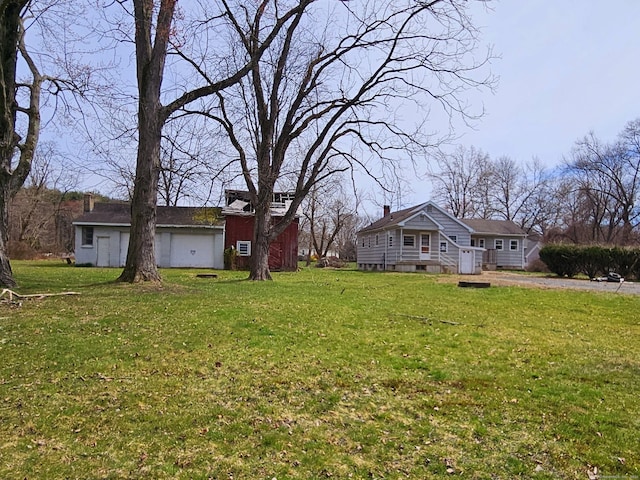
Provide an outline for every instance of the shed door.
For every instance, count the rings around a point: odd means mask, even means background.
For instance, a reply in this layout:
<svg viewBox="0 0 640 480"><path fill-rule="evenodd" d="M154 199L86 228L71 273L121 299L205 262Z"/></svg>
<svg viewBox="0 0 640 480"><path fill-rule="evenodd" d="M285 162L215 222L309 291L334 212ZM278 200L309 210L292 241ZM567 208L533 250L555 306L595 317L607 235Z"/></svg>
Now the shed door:
<svg viewBox="0 0 640 480"><path fill-rule="evenodd" d="M430 253L430 234L426 233L422 233L420 236L420 260L428 260L431 258Z"/></svg>
<svg viewBox="0 0 640 480"><path fill-rule="evenodd" d="M475 273L474 270L474 263L475 258L474 251L469 249L460 249L460 255L459 259L460 263L460 274L471 274Z"/></svg>
<svg viewBox="0 0 640 480"><path fill-rule="evenodd" d="M102 236L103 237L97 237L97 256L96 265L99 267L106 267L110 266L110 249L109 242L110 238Z"/></svg>

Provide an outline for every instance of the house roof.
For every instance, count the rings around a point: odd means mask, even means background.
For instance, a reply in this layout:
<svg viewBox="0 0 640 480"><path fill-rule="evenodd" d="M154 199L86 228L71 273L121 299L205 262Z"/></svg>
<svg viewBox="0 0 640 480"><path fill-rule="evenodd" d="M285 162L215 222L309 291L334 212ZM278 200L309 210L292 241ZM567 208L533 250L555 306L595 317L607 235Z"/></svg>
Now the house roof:
<svg viewBox="0 0 640 480"><path fill-rule="evenodd" d="M461 219L461 221L471 228L475 234L495 235L518 236L526 236L526 232L511 221L501 220L475 219Z"/></svg>
<svg viewBox="0 0 640 480"><path fill-rule="evenodd" d="M526 236L526 232L519 227L512 221L498 220L474 219L458 219L449 214L432 202L426 202L409 208L393 212L374 222L362 229L359 233L363 233L388 229L399 225L430 205L446 213L453 219L472 230L472 233L490 235L521 236Z"/></svg>
<svg viewBox="0 0 640 480"><path fill-rule="evenodd" d="M220 227L224 225L224 220L221 214L221 209L212 207L177 207L157 206L157 226L198 227ZM77 224L82 224L89 225L93 224L106 225L131 225L131 208L129 204L121 203L96 203L92 211L86 212L72 223Z"/></svg>
<svg viewBox="0 0 640 480"><path fill-rule="evenodd" d="M431 207L438 210L451 218L451 220L459 223L464 227L469 228L468 226L434 203L430 201L404 209L393 212L376 221L359 231L358 233L364 233L372 231L383 230L397 226L402 226L403 222L407 221L419 213L426 213L429 217L429 207ZM437 221L434 218L430 217L433 222L439 225Z"/></svg>
<svg viewBox="0 0 640 480"><path fill-rule="evenodd" d="M407 219L411 217L423 204L405 209L393 212L374 222L369 225L361 230L359 232L364 232L384 229L398 224Z"/></svg>

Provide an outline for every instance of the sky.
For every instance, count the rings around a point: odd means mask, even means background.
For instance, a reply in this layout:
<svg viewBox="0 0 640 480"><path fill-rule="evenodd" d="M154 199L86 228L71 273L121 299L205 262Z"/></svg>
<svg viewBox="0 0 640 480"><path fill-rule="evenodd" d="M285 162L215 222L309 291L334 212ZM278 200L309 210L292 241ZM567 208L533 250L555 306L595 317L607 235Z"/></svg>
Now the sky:
<svg viewBox="0 0 640 480"><path fill-rule="evenodd" d="M455 133L460 137L457 143L482 150L494 158L505 155L519 162L526 162L537 156L549 169L559 164L570 154L574 142L592 131L604 142L612 141L628 122L640 116L640 0L492 0L488 8L471 1L473 22L481 29L481 45L491 45L497 58L492 61L490 69L499 79L496 90L471 93L468 97L475 111L484 104L485 116L475 123L474 130L459 124ZM410 187L401 199L402 207L427 201L430 196L430 184L413 175ZM373 204L386 203L378 191Z"/></svg>
<svg viewBox="0 0 640 480"><path fill-rule="evenodd" d="M466 128L460 143L481 149L493 157L505 155L517 161L527 161L536 156L549 167L559 164L570 152L575 141L592 131L603 141L613 141L628 121L640 117L640 0L502 0L491 2L491 9L475 8L474 23L482 28L482 41L493 46L493 53L500 57L492 62L491 71L499 77L498 90L481 94L478 99L484 104L486 114L473 131Z"/></svg>
<svg viewBox="0 0 640 480"><path fill-rule="evenodd" d="M484 108L485 115L470 128L460 123L454 132L458 139L454 144L479 149L493 157L507 156L518 162L527 162L536 157L549 169L559 166L569 157L574 143L592 131L603 142L614 141L627 122L640 117L640 0L494 0L486 7L477 3L471 9L473 24L480 28L482 49L491 46L494 57L489 70L499 79L495 91L476 92L467 97L474 111ZM412 175L409 187L396 202L393 209L415 205L430 199L431 182ZM386 201L379 192L370 206L364 206L369 215L376 219L381 204Z"/></svg>

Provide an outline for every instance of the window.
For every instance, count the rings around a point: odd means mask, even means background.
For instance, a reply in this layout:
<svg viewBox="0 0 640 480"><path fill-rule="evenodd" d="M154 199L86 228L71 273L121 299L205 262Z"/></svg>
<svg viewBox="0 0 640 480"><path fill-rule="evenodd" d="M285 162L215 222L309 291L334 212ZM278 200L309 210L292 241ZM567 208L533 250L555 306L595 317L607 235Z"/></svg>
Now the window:
<svg viewBox="0 0 640 480"><path fill-rule="evenodd" d="M378 246L379 244L379 236L377 233L375 236L375 245Z"/></svg>
<svg viewBox="0 0 640 480"><path fill-rule="evenodd" d="M94 231L94 227L82 227L82 245L85 246L92 246L93 244Z"/></svg>
<svg viewBox="0 0 640 480"><path fill-rule="evenodd" d="M365 237L362 237L362 246L364 249L365 245Z"/></svg>
<svg viewBox="0 0 640 480"><path fill-rule="evenodd" d="M414 247L415 245L415 236L413 235L404 235L403 238L403 246L408 247Z"/></svg>
<svg viewBox="0 0 640 480"><path fill-rule="evenodd" d="M496 239L495 242L495 249L499 251L502 251L504 248L503 239Z"/></svg>
<svg viewBox="0 0 640 480"><path fill-rule="evenodd" d="M450 235L449 238L450 238L452 242L457 243L457 236L455 235Z"/></svg>
<svg viewBox="0 0 640 480"><path fill-rule="evenodd" d="M251 254L251 241L237 241L236 248L239 256L250 256Z"/></svg>
<svg viewBox="0 0 640 480"><path fill-rule="evenodd" d="M368 248L371 248L371 236L368 236Z"/></svg>
<svg viewBox="0 0 640 480"><path fill-rule="evenodd" d="M393 235L391 234L389 234L388 241L388 245L389 247L393 247Z"/></svg>
<svg viewBox="0 0 640 480"><path fill-rule="evenodd" d="M519 250L519 243L517 239L514 239L510 240L510 249L511 251L515 251Z"/></svg>
<svg viewBox="0 0 640 480"><path fill-rule="evenodd" d="M480 238L479 240L478 238L478 247L483 248L485 248L485 240L484 238Z"/></svg>
<svg viewBox="0 0 640 480"><path fill-rule="evenodd" d="M442 241L441 243L440 241L439 251L442 253L447 253L448 251L448 245L446 241Z"/></svg>

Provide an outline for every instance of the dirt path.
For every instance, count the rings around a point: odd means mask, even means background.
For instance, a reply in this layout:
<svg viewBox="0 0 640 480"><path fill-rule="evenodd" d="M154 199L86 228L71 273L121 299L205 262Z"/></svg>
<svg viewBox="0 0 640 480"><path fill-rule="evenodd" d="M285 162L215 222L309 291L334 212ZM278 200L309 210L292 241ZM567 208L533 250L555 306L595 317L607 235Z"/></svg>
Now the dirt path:
<svg viewBox="0 0 640 480"><path fill-rule="evenodd" d="M596 282L587 280L577 279L560 278L552 276L545 277L509 272L494 271L490 272L484 272L478 276L460 276L460 279L456 276L453 280L489 282L493 285L516 285L525 287L566 289L583 290L616 293L640 295L640 283L636 282L611 283L603 282Z"/></svg>

